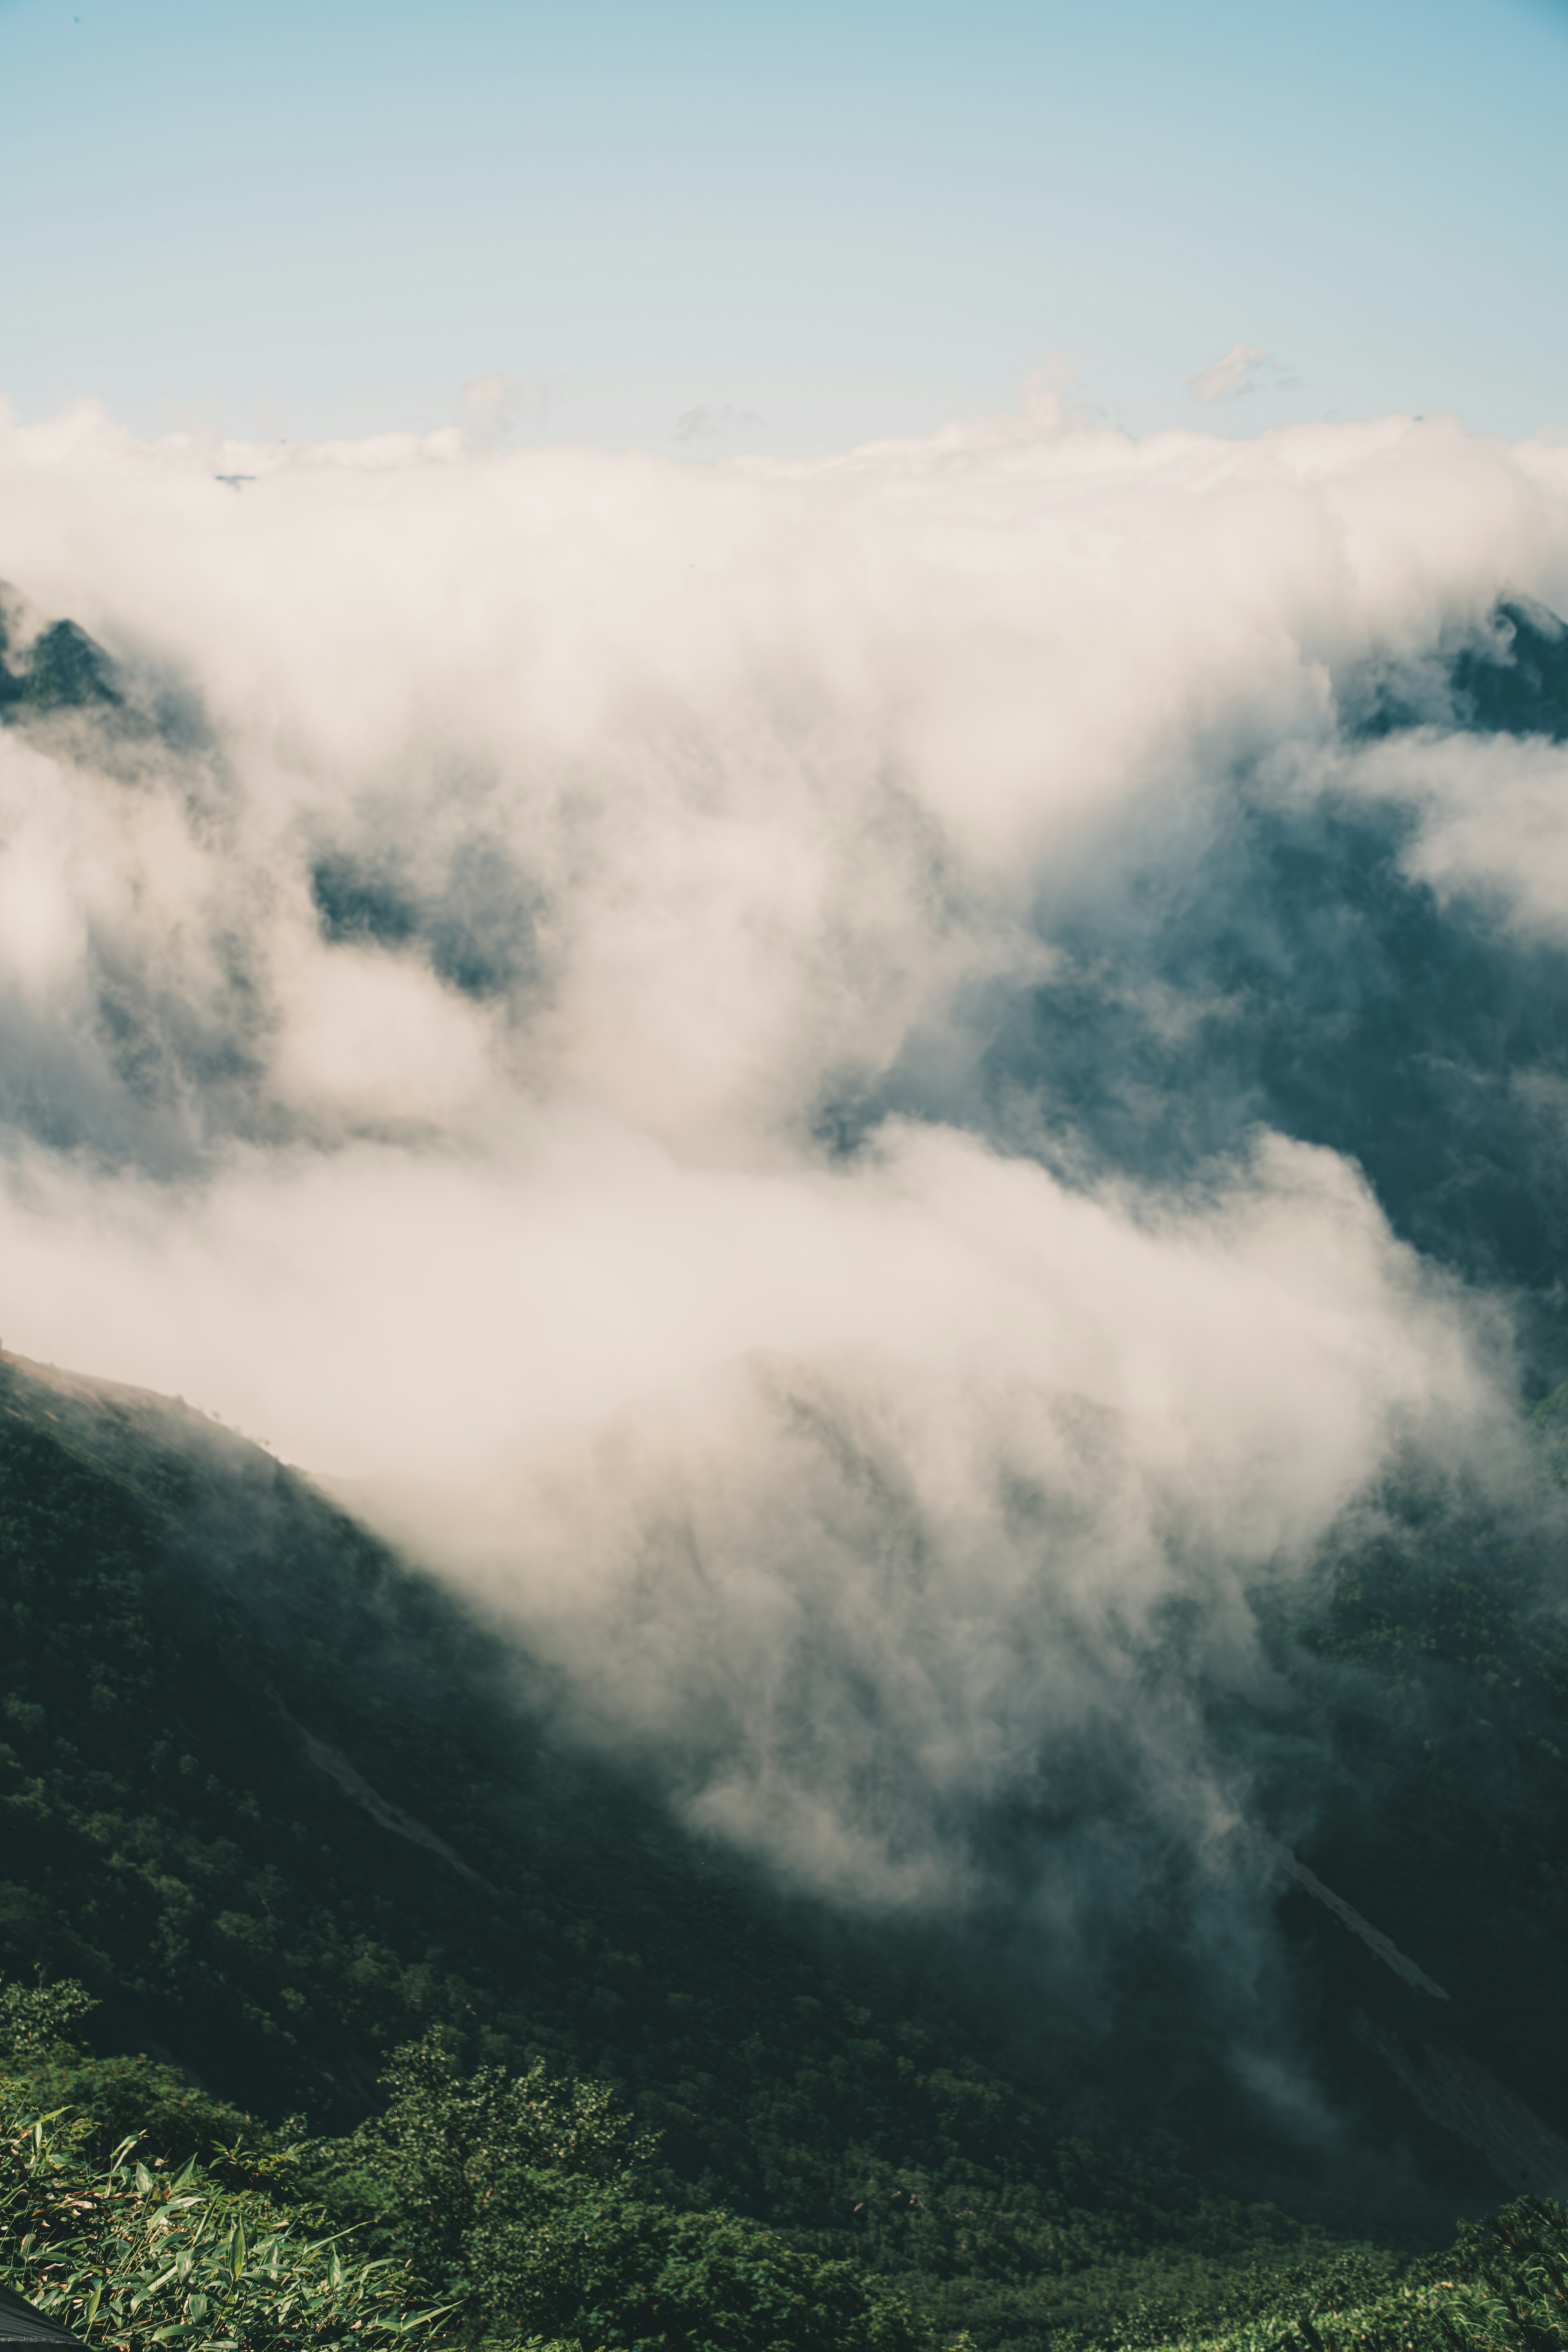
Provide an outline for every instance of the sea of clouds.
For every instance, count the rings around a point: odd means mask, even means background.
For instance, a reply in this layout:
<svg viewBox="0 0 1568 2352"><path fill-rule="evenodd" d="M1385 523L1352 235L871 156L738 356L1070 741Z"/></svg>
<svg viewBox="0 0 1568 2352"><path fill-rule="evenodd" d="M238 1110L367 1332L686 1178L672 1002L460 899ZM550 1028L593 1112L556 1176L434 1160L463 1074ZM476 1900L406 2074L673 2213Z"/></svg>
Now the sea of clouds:
<svg viewBox="0 0 1568 2352"><path fill-rule="evenodd" d="M309 1468L489 1607L559 1671L581 1730L658 1763L687 1817L828 1890L879 1903L948 1898L973 1883L975 1822L1067 1758L1113 1753L1146 1816L1203 1853L1233 1843L1247 1790L1211 1751L1194 1689L1264 1690L1258 1596L1304 1586L1398 1476L1506 1494L1522 1482L1521 1299L1543 1297L1567 1104L1568 750L1546 734L1477 731L1445 683L1466 646L1507 664L1499 598L1568 610L1568 446L1482 441L1441 420L1132 440L1034 402L1016 416L804 464L466 446L457 435L281 449L137 442L93 407L0 434L0 560L16 674L45 624L68 614L110 655L114 702L11 711L0 739L0 1326L11 1349L190 1398Z"/></svg>

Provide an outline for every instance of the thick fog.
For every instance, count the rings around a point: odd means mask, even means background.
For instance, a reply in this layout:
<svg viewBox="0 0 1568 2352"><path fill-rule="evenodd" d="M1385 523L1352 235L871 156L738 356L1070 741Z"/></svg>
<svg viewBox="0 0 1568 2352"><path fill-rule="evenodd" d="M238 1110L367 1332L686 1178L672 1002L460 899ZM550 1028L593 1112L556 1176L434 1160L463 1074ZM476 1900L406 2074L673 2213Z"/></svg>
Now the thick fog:
<svg viewBox="0 0 1568 2352"><path fill-rule="evenodd" d="M1135 1795L1118 1815L1218 1866L1244 1838L1248 1787L1203 1732L1198 1688L1268 1693L1255 1613L1411 1481L1524 1493L1521 1401L1565 1372L1553 1272L1568 1213L1568 447L1472 440L1449 422L1320 425L1241 442L1180 434L1142 443L1060 416L1042 394L1015 416L808 464L690 464L568 448L509 455L455 436L291 449L136 443L93 409L0 434L0 572L10 583L0 750L0 1243L6 1346L188 1397L318 1474L505 1618L556 1669L579 1730L656 1763L686 1815L824 1888L874 1901L949 1898L973 1885L985 1809L1089 1784Z"/></svg>

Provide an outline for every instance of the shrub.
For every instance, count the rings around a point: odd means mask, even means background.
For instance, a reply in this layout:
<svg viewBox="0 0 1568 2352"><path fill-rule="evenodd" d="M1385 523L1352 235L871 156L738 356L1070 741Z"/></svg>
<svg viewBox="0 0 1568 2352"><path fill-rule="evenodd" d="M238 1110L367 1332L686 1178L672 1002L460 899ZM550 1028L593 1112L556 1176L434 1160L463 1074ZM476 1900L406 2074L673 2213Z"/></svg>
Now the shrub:
<svg viewBox="0 0 1568 2352"><path fill-rule="evenodd" d="M127 2141L102 2168L85 2161L70 2119L58 2116L0 2122L0 2273L50 2317L119 2352L142 2352L187 2340L217 2352L402 2352L427 2336L439 2314L414 2308L407 2273L393 2261L365 2259L351 2243L353 2233L313 2235L310 2217L281 2212L261 2194L218 2187L190 2159L177 2169L148 2168Z"/></svg>

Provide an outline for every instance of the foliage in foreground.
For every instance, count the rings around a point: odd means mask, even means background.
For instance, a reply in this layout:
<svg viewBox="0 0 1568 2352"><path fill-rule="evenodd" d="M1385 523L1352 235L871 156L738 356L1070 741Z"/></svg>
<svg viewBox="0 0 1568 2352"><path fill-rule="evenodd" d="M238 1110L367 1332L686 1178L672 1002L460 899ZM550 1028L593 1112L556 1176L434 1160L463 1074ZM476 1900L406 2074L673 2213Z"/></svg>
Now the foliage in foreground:
<svg viewBox="0 0 1568 2352"><path fill-rule="evenodd" d="M854 2261L820 2260L758 2224L724 2210L676 2210L657 2194L652 2175L658 2140L639 2131L604 2084L552 2077L538 2063L519 2078L491 2066L463 2078L437 2034L397 2052L385 2079L392 2094L386 2110L343 2143L334 2190L340 2203L374 2210L393 2252L462 2306L481 2334L551 2333L580 2344L659 2347L677 2352L912 2352L933 2340L897 2293Z"/></svg>
<svg viewBox="0 0 1568 2352"><path fill-rule="evenodd" d="M342 2140L292 2143L246 2118L227 2143L218 2134L235 2114L189 2086L182 2107L172 2071L145 2061L90 2062L68 2039L90 2002L69 1985L0 1990L0 2275L105 2352L141 2352L184 2341L218 2352L415 2352L421 2343L503 2352L927 2352L972 2344L958 2307L943 2308L940 2329L860 2261L827 2259L726 2210L683 2210L660 2193L656 2136L640 2130L605 2084L491 2066L462 2074L439 2032L398 2051L387 2073L385 2110ZM1290 2263L1100 2264L1069 2281L1040 2273L1017 2278L1018 2313L1050 2352L1568 2352L1568 2208L1526 2197L1486 2223L1465 2225L1449 2252L1411 2263L1368 2247ZM149 2132L104 2152L105 2094L72 2113L37 2114L37 2086L71 2071L91 2090L95 2066L107 2077L108 2111L120 2112L139 2082L150 2095ZM206 2152L177 2160L153 2148L198 2129Z"/></svg>
<svg viewBox="0 0 1568 2352"><path fill-rule="evenodd" d="M149 2168L127 2142L102 2168L83 2161L68 2117L11 2118L0 2125L0 2269L16 2288L60 2323L128 2352L186 2341L222 2352L276 2352L307 2345L321 2352L392 2352L427 2337L437 2315L417 2308L408 2274L394 2262L349 2251L342 2232L321 2235L303 2217L277 2209L260 2192L226 2189L200 2171L194 2158L176 2170Z"/></svg>
<svg viewBox="0 0 1568 2352"><path fill-rule="evenodd" d="M88 2007L77 1987L0 1988L0 2032L21 2073L0 2081L0 2274L63 2322L128 2352L183 2340L244 2352L282 2352L283 2346L386 2352L439 2330L447 2342L541 2346L547 2335L566 2352L917 2352L935 2341L894 2291L853 2262L826 2262L730 2212L673 2210L650 2185L657 2142L617 2108L606 2086L488 2067L463 2080L437 2036L397 2053L386 2114L345 2142L284 2146L264 2130L174 2167L127 2140L99 2160L102 2118L92 2111L37 2116L18 2107L37 2077L70 2065L69 2044L56 2037ZM166 2070L142 2065L161 2094L153 2126L167 2125Z"/></svg>
<svg viewBox="0 0 1568 2352"><path fill-rule="evenodd" d="M429 2047L405 2053L379 2141L360 2134L339 2160L390 2159L380 2190L384 2237L406 2239L446 2273L450 2300L432 2308L416 2262L368 2250L369 2227L323 2231L320 2212L221 2183L196 2163L149 2166L127 2145L102 2166L83 2158L81 2126L60 2116L0 2120L0 2276L103 2352L143 2352L184 2342L216 2352L416 2352L419 2345L479 2345L496 2352L894 2352L935 2341L851 2264L816 2264L767 2232L726 2214L673 2212L637 2190L645 2150L597 2087L531 2077L456 2081ZM1560 2352L1568 2343L1568 2208L1526 2197L1395 2279L1385 2259L1363 2254L1236 2282L1232 2298L1180 2335L1147 2308L1108 2313L1100 2329L1055 2335L1062 2352L1094 2342L1107 2352Z"/></svg>

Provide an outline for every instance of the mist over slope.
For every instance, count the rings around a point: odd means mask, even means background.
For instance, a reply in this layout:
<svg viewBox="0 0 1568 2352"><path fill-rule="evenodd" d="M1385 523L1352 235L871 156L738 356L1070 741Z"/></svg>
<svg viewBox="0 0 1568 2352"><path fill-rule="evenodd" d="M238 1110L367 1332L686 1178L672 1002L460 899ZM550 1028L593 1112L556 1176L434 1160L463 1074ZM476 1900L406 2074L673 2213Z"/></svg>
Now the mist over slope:
<svg viewBox="0 0 1568 2352"><path fill-rule="evenodd" d="M1309 427L1247 444L1075 428L1044 410L812 465L685 466L580 450L468 455L452 436L278 452L137 445L91 410L0 436L6 688L0 711L0 994L5 1339L35 1355L187 1395L325 1474L558 1669L577 1730L646 1761L689 1820L857 1902L947 1904L1009 1885L1066 1969L1138 1931L1155 1895L1264 2042L1282 1994L1268 1921L1284 1865L1253 1830L1305 1835L1329 1751L1281 1717L1280 1629L1345 1559L1437 1519L1557 1556L1559 1505L1533 1471L1520 1409L1568 1373L1558 1269L1565 1103L1568 451L1474 441L1447 423Z"/></svg>
<svg viewBox="0 0 1568 2352"><path fill-rule="evenodd" d="M1049 1749L1049 1776L988 1824L986 1900L898 1918L790 1894L717 1839L684 1835L645 1778L577 1751L552 1708L551 1677L268 1455L175 1402L5 1356L0 1381L0 1971L81 1977L100 2001L100 2052L142 2048L180 2070L57 2051L26 2098L52 2108L86 2100L108 2147L136 2128L173 2155L244 2124L225 2100L339 2124L363 2114L392 2046L434 2028L465 2054L609 2077L658 2130L671 2193L721 2198L817 2249L895 2272L997 2345L1038 2346L1057 2325L1115 2330L1114 2313L1225 2304L1250 2266L1328 2250L1330 2232L1441 2240L1459 2210L1568 2179L1568 2048L1560 1998L1568 1638L1546 1563L1444 1521L1366 1549L1293 1628L1262 1712L1192 1684L1216 1750L1268 1751L1258 1815L1308 1833L1307 1860L1256 1832L1250 1859L1281 1887L1272 1950L1215 1966L1219 1885L1207 1887L1207 1941L1191 1932L1203 1891L1113 1751ZM1082 1975L1015 1896L1069 1870L1077 1854L1126 1898Z"/></svg>

